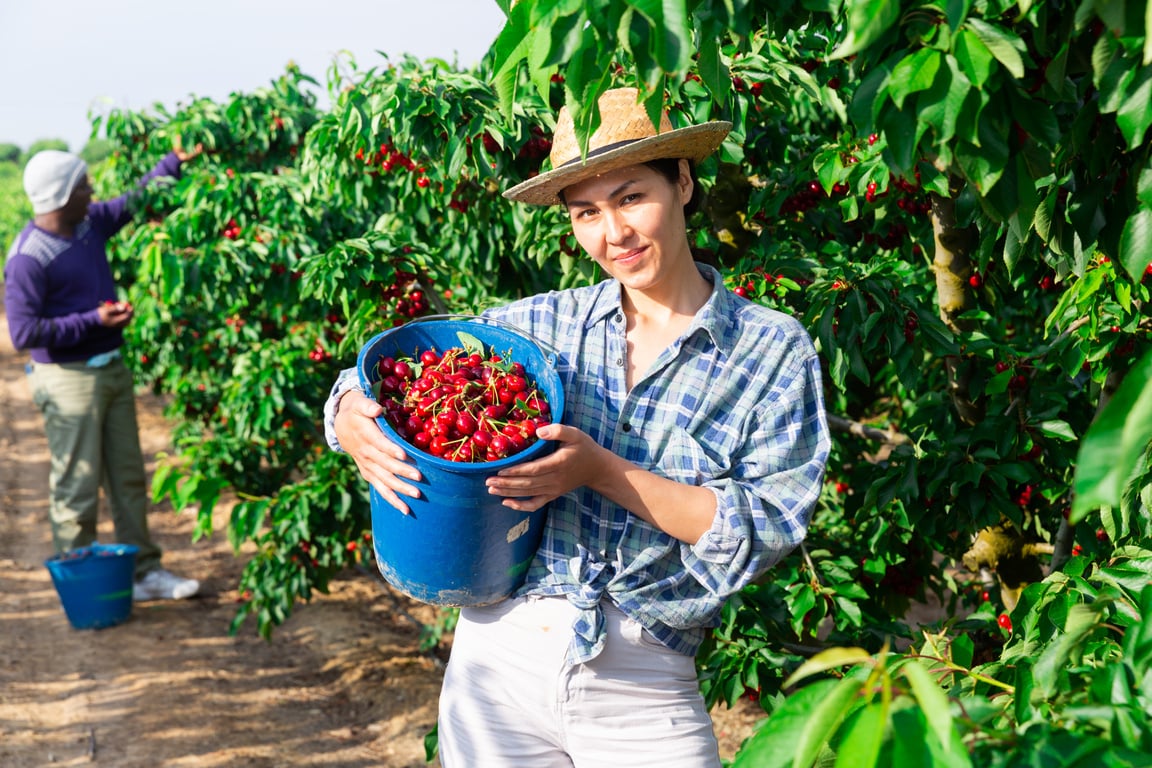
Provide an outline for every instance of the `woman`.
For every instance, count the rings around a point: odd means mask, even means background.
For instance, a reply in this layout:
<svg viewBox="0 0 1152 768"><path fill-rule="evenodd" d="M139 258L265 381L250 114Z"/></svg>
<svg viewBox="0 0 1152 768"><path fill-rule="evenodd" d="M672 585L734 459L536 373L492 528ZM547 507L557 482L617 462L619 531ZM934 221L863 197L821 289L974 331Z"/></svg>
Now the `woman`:
<svg viewBox="0 0 1152 768"><path fill-rule="evenodd" d="M696 678L694 656L708 628L717 625L724 600L758 577L802 541L819 490L828 450L817 357L809 337L795 320L726 291L717 271L693 261L685 222L699 193L692 166L720 146L731 125L720 121L673 130L665 114L657 133L632 89L615 89L600 97L601 124L581 162L569 114L561 110L551 152L551 169L505 192L507 198L527 203L565 205L580 247L611 277L598 285L535 296L487 313L515 325L557 350L566 403L563 422L541 427L537 436L558 443L551 455L502 471L487 487L518 511L551 504L542 543L521 590L496 606L462 609L440 699L439 740L444 766L720 766L717 745ZM382 409L358 390L352 370L343 373L325 410L330 444L351 454L364 477L400 512L408 511L403 498L417 496L418 471L374 423Z"/></svg>

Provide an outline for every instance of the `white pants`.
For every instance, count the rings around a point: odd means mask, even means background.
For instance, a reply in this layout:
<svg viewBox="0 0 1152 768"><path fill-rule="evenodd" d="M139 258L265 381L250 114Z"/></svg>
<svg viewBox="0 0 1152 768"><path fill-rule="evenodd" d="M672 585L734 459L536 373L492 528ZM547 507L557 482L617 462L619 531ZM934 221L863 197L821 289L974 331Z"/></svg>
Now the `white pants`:
<svg viewBox="0 0 1152 768"><path fill-rule="evenodd" d="M712 723L699 690L694 658L668 650L606 600L601 603L608 635L602 652L588 664L569 666L564 662L577 609L564 598L521 598L482 608L462 608L440 697L438 726L440 758L443 768L606 768L656 766L663 768L720 768L719 754Z"/></svg>

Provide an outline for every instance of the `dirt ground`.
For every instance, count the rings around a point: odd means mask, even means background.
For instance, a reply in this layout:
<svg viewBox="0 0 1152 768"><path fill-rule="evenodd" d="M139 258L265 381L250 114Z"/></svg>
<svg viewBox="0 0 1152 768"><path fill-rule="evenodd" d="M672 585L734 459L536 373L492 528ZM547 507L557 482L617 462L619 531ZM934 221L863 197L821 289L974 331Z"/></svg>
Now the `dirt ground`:
<svg viewBox="0 0 1152 768"><path fill-rule="evenodd" d="M138 603L127 623L101 630L71 629L43 561L52 554L46 500L49 457L39 415L32 405L24 373L25 355L15 352L0 312L0 767L101 765L123 768L209 768L217 766L317 766L415 768L426 765L422 740L434 723L443 663L437 655L419 651L419 621L432 620L431 610L394 592L376 574L351 571L332 585L331 593L297 608L291 619L265 642L249 623L235 638L227 633L237 606L236 584L243 565L221 534L192 544L193 514L158 506L149 520L155 538L164 548L167 568L202 580L201 595L189 601ZM742 702L736 709L713 712L723 757L730 759L760 717L758 706ZM161 400L142 394L139 402L142 442L151 473L157 453L171 448ZM230 511L225 503L215 513L217 531L223 531ZM111 541L111 525L102 513L101 541Z"/></svg>

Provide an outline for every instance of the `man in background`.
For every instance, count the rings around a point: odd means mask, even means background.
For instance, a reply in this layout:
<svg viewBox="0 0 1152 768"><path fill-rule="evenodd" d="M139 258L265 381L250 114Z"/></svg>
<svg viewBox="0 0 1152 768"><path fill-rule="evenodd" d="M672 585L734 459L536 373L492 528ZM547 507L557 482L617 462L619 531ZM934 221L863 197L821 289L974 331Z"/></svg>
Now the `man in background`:
<svg viewBox="0 0 1152 768"><path fill-rule="evenodd" d="M105 489L117 542L137 546L134 600L183 599L198 593L198 580L182 578L161 567L161 551L149 534L147 485L138 429L133 375L121 359L123 329L135 315L131 304L118 299L106 250L107 241L134 218L135 191L107 201L95 202L85 161L72 153L46 149L31 158L24 169L24 186L35 215L16 238L5 263L6 311L13 346L31 352L30 383L34 402L43 416L51 456L49 513L55 549L59 554L94 543L97 537L97 515L100 490ZM200 153L200 147L186 153L178 145L140 180L141 186L158 177L179 177L182 163Z"/></svg>

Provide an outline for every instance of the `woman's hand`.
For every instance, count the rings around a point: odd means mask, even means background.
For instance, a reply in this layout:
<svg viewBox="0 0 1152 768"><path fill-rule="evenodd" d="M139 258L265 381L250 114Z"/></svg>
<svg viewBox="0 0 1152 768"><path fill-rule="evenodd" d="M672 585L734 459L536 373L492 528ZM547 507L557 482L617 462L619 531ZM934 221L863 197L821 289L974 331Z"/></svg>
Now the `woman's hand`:
<svg viewBox="0 0 1152 768"><path fill-rule="evenodd" d="M405 451L386 437L375 420L384 412L380 405L357 390L350 390L340 400L334 424L334 432L343 450L352 456L361 474L389 504L404 514L408 514L410 510L400 495L416 498L420 497L420 490L404 480L421 481L421 474L415 466L408 462Z"/></svg>
<svg viewBox="0 0 1152 768"><path fill-rule="evenodd" d="M543 458L504 469L486 481L490 493L506 497L502 505L521 511L530 512L578 487L589 485L605 465L605 459L612 454L597 444L585 433L575 428L558 424L550 424L537 430L537 438L557 441L556 451Z"/></svg>

